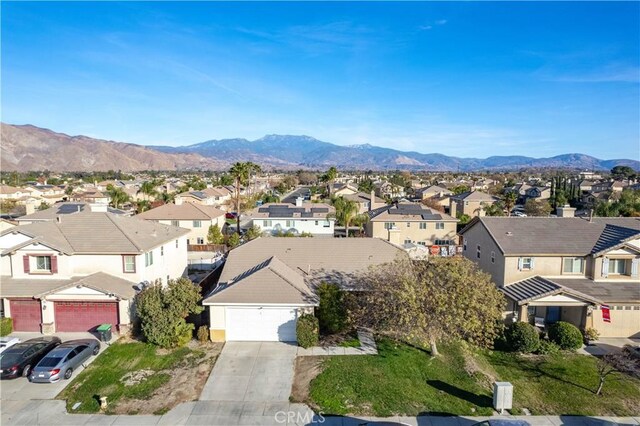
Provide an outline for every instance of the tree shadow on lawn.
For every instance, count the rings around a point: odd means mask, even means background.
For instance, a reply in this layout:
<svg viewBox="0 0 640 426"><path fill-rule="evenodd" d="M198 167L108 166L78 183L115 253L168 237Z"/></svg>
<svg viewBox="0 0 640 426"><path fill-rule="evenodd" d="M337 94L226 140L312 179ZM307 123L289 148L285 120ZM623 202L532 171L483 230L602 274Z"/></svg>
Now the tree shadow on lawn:
<svg viewBox="0 0 640 426"><path fill-rule="evenodd" d="M479 407L492 407L494 401L489 396L476 394L438 380L428 380L427 384L438 390L442 391L450 395L469 402Z"/></svg>

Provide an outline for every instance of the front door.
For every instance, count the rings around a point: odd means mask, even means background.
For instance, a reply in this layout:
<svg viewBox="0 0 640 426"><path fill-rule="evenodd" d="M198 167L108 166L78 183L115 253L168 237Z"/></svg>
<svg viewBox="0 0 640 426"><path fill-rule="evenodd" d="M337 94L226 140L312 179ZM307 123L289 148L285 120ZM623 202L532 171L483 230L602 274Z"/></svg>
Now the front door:
<svg viewBox="0 0 640 426"><path fill-rule="evenodd" d="M545 322L548 324L553 324L559 321L560 321L561 310L560 307L554 306L556 307L552 306L546 308L546 313Z"/></svg>

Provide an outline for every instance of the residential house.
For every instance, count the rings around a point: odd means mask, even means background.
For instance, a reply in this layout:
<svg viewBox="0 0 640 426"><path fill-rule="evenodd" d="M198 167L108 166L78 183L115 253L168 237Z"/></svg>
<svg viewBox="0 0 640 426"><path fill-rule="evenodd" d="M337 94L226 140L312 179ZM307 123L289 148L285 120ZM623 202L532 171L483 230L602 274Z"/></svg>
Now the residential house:
<svg viewBox="0 0 640 426"><path fill-rule="evenodd" d="M376 196L373 190L369 195L363 192L358 192L353 194L343 195L343 199L354 201L358 206L358 214L363 214L369 211L383 206L386 204L384 200ZM373 200L373 203L370 201Z"/></svg>
<svg viewBox="0 0 640 426"><path fill-rule="evenodd" d="M109 194L101 191L95 190L88 190L86 191L78 192L71 194L71 201L88 203L95 204L108 204L111 200Z"/></svg>
<svg viewBox="0 0 640 426"><path fill-rule="evenodd" d="M423 187L415 191L416 198L423 200L436 197L439 198L445 198L454 195L452 191L451 191L446 188L436 185L432 185Z"/></svg>
<svg viewBox="0 0 640 426"><path fill-rule="evenodd" d="M296 323L302 313L312 313L319 301L314 291L321 282L336 284L347 290L354 288L359 274L371 266L391 262L399 256L405 255L401 249L379 239L355 238L258 238L231 251L224 265L217 287L203 301L203 305L208 309L211 340L217 341L296 341Z"/></svg>
<svg viewBox="0 0 640 426"><path fill-rule="evenodd" d="M460 215L468 215L469 217L484 216L485 212L484 208L497 202L497 198L489 194L484 193L480 191L472 191L450 196L449 209L450 216L457 217Z"/></svg>
<svg viewBox="0 0 640 426"><path fill-rule="evenodd" d="M551 195L551 187L546 187L537 186L528 188L525 192L525 200L531 199L538 200L546 200L550 199Z"/></svg>
<svg viewBox="0 0 640 426"><path fill-rule="evenodd" d="M57 220L61 216L71 215L84 212L107 212L112 214L128 216L130 213L118 209L112 208L105 204L81 202L63 202L55 204L47 209L35 211L33 204L27 204L27 214L23 216L16 218L15 221L22 225L38 222Z"/></svg>
<svg viewBox="0 0 640 426"><path fill-rule="evenodd" d="M460 233L463 239L463 253L489 274L508 300L504 318L511 321L527 321L543 326L560 320L570 322L582 329L596 328L602 337L640 337L640 280L637 275L640 256L640 218L602 218L584 219L570 216L571 208L564 207L568 212L558 212L560 217L533 217L529 218L483 217L474 219Z"/></svg>
<svg viewBox="0 0 640 426"><path fill-rule="evenodd" d="M185 203L193 203L212 206L222 206L231 201L234 193L233 188L222 186L216 186L218 187L207 188L203 190L186 192L175 195L175 204L178 205Z"/></svg>
<svg viewBox="0 0 640 426"><path fill-rule="evenodd" d="M13 318L14 331L32 331L45 333L93 330L98 324L109 323L120 329L127 329L130 324L136 287L143 283L166 282L183 276L187 263L186 235L188 230L104 212L91 212L86 210L78 213L61 215L52 221L41 221L4 230L0 234L0 255L2 284L0 291L5 316Z"/></svg>
<svg viewBox="0 0 640 426"><path fill-rule="evenodd" d="M207 238L209 227L217 224L221 232L225 224L225 212L213 206L187 202L183 204L165 204L137 215L138 218L173 226L188 229L187 240L187 244L190 249L195 245L203 245L208 243Z"/></svg>
<svg viewBox="0 0 640 426"><path fill-rule="evenodd" d="M374 183L375 191L376 195L382 198L389 198L394 199L404 197L406 196L405 188L399 185L395 184L385 181L381 182Z"/></svg>
<svg viewBox="0 0 640 426"><path fill-rule="evenodd" d="M358 189L350 184L338 183L334 183L332 189L332 194L333 196L337 196L352 195L358 193Z"/></svg>
<svg viewBox="0 0 640 426"><path fill-rule="evenodd" d="M370 219L366 226L366 236L383 239L397 245L410 244L416 244L428 246L447 246L457 244L456 227L458 220L446 214L417 203L399 203L381 207L368 212Z"/></svg>
<svg viewBox="0 0 640 426"><path fill-rule="evenodd" d="M295 204L287 203L267 203L248 212L246 214L251 220L251 226L257 226L264 232L271 234L279 232L291 232L297 235L304 233L309 233L315 236L320 236L333 237L334 233L335 219L335 208L327 204L306 202L299 196Z"/></svg>

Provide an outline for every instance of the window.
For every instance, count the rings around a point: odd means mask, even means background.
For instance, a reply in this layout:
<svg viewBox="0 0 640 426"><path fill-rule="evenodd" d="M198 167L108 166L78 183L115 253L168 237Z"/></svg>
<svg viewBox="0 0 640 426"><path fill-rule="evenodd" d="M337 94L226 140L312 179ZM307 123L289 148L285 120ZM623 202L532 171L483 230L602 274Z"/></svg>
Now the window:
<svg viewBox="0 0 640 426"><path fill-rule="evenodd" d="M193 223L193 227L196 228L200 228L202 225L200 220L194 220Z"/></svg>
<svg viewBox="0 0 640 426"><path fill-rule="evenodd" d="M423 229L421 230L427 229L427 224L425 222L421 222L419 225L419 229Z"/></svg>
<svg viewBox="0 0 640 426"><path fill-rule="evenodd" d="M197 240L197 244L201 244L200 245L204 244L204 238L200 237L198 237Z"/></svg>
<svg viewBox="0 0 640 426"><path fill-rule="evenodd" d="M263 227L271 227L272 225L272 221L270 220L263 220Z"/></svg>
<svg viewBox="0 0 640 426"><path fill-rule="evenodd" d="M463 240L463 250L466 251L467 249L467 242L466 238L464 239Z"/></svg>
<svg viewBox="0 0 640 426"><path fill-rule="evenodd" d="M395 228L395 223L393 222L385 222L384 227L388 230Z"/></svg>
<svg viewBox="0 0 640 426"><path fill-rule="evenodd" d="M407 228L410 228L411 224L412 223L408 222L406 224Z"/></svg>
<svg viewBox="0 0 640 426"><path fill-rule="evenodd" d="M153 251L152 251L145 253L145 266L147 267L153 264Z"/></svg>
<svg viewBox="0 0 640 426"><path fill-rule="evenodd" d="M323 227L325 227L326 228L331 226L331 222L327 220L325 221L324 222Z"/></svg>
<svg viewBox="0 0 640 426"><path fill-rule="evenodd" d="M291 228L295 227L295 221L293 220L286 220L286 227Z"/></svg>
<svg viewBox="0 0 640 426"><path fill-rule="evenodd" d="M626 260L622 259L609 259L609 271L608 269L609 274L620 275L624 275L626 271Z"/></svg>
<svg viewBox="0 0 640 426"><path fill-rule="evenodd" d="M319 221L316 220L315 222L315 226L318 226L319 225Z"/></svg>
<svg viewBox="0 0 640 426"><path fill-rule="evenodd" d="M418 245L425 246L426 244L426 242L422 241L421 241L417 243L420 244Z"/></svg>
<svg viewBox="0 0 640 426"><path fill-rule="evenodd" d="M179 227L180 223L179 224L179 220L171 220L171 225L177 227Z"/></svg>
<svg viewBox="0 0 640 426"><path fill-rule="evenodd" d="M164 256L164 248L162 245L160 248L160 255L163 256Z"/></svg>
<svg viewBox="0 0 640 426"><path fill-rule="evenodd" d="M134 273L136 272L135 263L135 256L131 255L124 255L123 258L123 271L126 273Z"/></svg>
<svg viewBox="0 0 640 426"><path fill-rule="evenodd" d="M435 226L436 230L440 229L444 229L444 222L436 222Z"/></svg>
<svg viewBox="0 0 640 426"><path fill-rule="evenodd" d="M410 244L413 242L409 239L405 239L404 242L404 244Z"/></svg>
<svg viewBox="0 0 640 426"><path fill-rule="evenodd" d="M435 245L452 245L455 243L451 240L436 239L435 241Z"/></svg>
<svg viewBox="0 0 640 426"><path fill-rule="evenodd" d="M529 257L524 257L522 258L521 259L521 265L520 269L523 270L532 270L533 268L533 258Z"/></svg>
<svg viewBox="0 0 640 426"><path fill-rule="evenodd" d="M479 245L477 245L477 249L476 256L478 259L481 257L481 246Z"/></svg>
<svg viewBox="0 0 640 426"><path fill-rule="evenodd" d="M563 258L563 273L568 274L579 274L584 272L584 259L580 257L574 258Z"/></svg>
<svg viewBox="0 0 640 426"><path fill-rule="evenodd" d="M36 270L39 271L51 271L51 257L49 256L36 256Z"/></svg>
<svg viewBox="0 0 640 426"><path fill-rule="evenodd" d="M491 251L491 263L495 263L495 251Z"/></svg>
<svg viewBox="0 0 640 426"><path fill-rule="evenodd" d="M175 247L178 248L179 244L179 240L175 240Z"/></svg>

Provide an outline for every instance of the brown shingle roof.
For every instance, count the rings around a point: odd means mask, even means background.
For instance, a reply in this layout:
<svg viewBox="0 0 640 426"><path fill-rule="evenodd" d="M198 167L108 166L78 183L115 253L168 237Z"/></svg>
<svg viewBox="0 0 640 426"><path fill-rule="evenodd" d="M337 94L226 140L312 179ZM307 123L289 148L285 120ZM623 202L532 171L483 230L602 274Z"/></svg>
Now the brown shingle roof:
<svg viewBox="0 0 640 426"><path fill-rule="evenodd" d="M58 280L3 277L0 289L0 297L30 297L41 298L47 295L52 294L70 287L74 287L79 285L103 292L107 294L111 293L123 299L131 299L135 294L134 283L112 275L100 272L88 276L80 277L73 277L69 279Z"/></svg>
<svg viewBox="0 0 640 426"><path fill-rule="evenodd" d="M142 213L138 215L139 218L147 220L210 220L225 215L225 212L212 206L196 204L194 203L185 203L180 205L172 204L165 204Z"/></svg>

